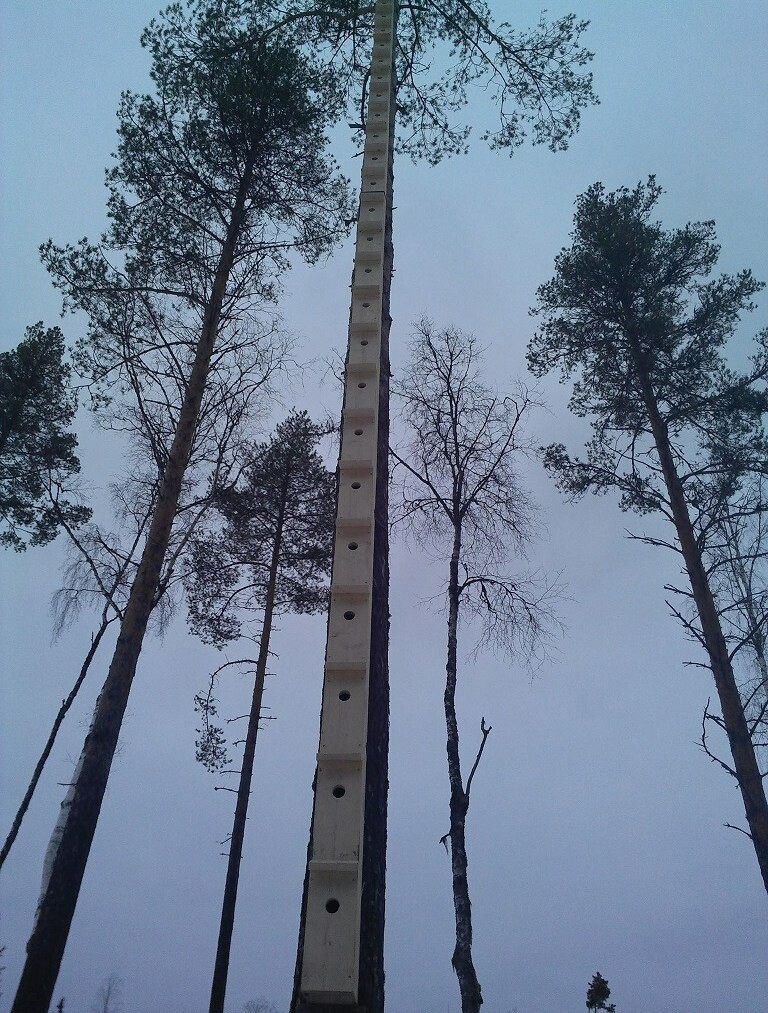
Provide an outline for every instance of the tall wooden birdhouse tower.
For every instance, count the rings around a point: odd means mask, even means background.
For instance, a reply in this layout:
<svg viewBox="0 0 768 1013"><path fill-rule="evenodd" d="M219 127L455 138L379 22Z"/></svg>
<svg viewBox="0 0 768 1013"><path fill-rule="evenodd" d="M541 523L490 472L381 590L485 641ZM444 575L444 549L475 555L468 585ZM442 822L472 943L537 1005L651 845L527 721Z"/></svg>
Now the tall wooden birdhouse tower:
<svg viewBox="0 0 768 1013"><path fill-rule="evenodd" d="M297 977L299 1009L309 1011L356 1010L377 1013L383 1009L383 948L388 738L388 598L387 465L389 430L389 287L391 275L392 153L394 113L394 44L397 15L397 0L376 0L374 30L346 362L336 533L314 807Z"/></svg>

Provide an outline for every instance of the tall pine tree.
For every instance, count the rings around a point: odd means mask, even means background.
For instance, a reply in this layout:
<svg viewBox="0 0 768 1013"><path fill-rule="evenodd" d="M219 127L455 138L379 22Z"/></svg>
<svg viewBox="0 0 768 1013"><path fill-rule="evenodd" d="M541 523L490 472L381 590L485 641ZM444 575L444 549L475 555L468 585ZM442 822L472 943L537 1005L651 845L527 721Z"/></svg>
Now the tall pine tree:
<svg viewBox="0 0 768 1013"><path fill-rule="evenodd" d="M61 815L13 1012L44 1013L48 1009L83 877L128 699L161 575L205 399L219 369L248 370L253 364L253 347L262 357L269 330L260 342L253 337L254 309L276 295L287 249L296 246L309 261L326 252L339 237L348 212L346 187L326 153L325 130L338 105L330 76L297 51L288 31L257 44L254 17L233 0L195 4L183 18L184 31L177 30L182 9L174 6L147 29L142 40L152 56L153 95L123 95L116 162L107 175L109 224L102 243L62 248L47 243L42 256L70 307L86 313L90 330L81 345L80 364L99 400L135 394L138 409L159 420L171 439L159 447L162 478L147 537L124 611L116 647Z"/></svg>
<svg viewBox="0 0 768 1013"><path fill-rule="evenodd" d="M572 458L561 443L546 448L545 464L570 497L616 490L622 510L661 514L672 526L673 538L645 540L670 546L682 556L708 662L713 675L747 821L764 884L768 891L768 802L704 556L714 521L726 516L735 494L768 460L763 418L768 409L768 331L758 335L750 370L742 375L727 366L726 344L761 286L748 270L712 278L719 251L712 222L691 223L668 232L652 216L662 192L652 176L647 182L610 193L598 182L577 198L572 245L558 254L554 278L539 288L536 311L544 321L529 347L529 365L537 376L557 368L564 379L576 376L569 406L576 415L590 417L593 434L584 459Z"/></svg>
<svg viewBox="0 0 768 1013"><path fill-rule="evenodd" d="M238 483L216 495L215 503L224 523L219 531L196 540L192 555L193 573L188 583L191 628L206 641L221 647L241 636L243 623L251 628L254 613L261 614L258 655L238 786L210 1001L210 1013L223 1013L239 875L257 739L274 619L285 612L312 613L327 608L335 518L335 475L324 466L316 447L324 432L303 413L292 413L267 442L251 448ZM221 756L220 738L214 734L213 750L205 739L197 747L205 758Z"/></svg>

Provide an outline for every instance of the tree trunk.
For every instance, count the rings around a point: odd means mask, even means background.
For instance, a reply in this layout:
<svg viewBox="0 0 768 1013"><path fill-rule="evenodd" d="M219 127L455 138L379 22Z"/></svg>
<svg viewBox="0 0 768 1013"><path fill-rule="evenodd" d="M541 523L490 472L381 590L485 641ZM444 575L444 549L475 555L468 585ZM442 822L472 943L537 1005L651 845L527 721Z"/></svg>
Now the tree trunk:
<svg viewBox="0 0 768 1013"><path fill-rule="evenodd" d="M258 733L273 617L277 577L280 559L288 482L286 477L276 528L267 586L263 624L248 726L246 736L230 845L217 948L210 1000L209 1013L223 1013L226 990L242 851L252 778L256 742Z"/></svg>
<svg viewBox="0 0 768 1013"><path fill-rule="evenodd" d="M454 543L450 562L449 590L448 644L444 704L447 738L447 752L450 793L450 824L449 835L455 922L455 946L452 957L452 963L459 982L463 1013L479 1013L483 1000L472 957L472 923L468 881L465 830L468 801L461 774L458 728L455 701L457 678L457 628L459 613L459 559L461 547L461 531L459 520L455 525Z"/></svg>
<svg viewBox="0 0 768 1013"><path fill-rule="evenodd" d="M749 637L748 643L752 650L760 673L760 696L764 703L768 698L768 665L765 651L766 643L761 628L761 624L755 609L752 579L746 569L739 542L738 532L735 526L729 525L723 529L732 557L731 564L736 581L743 596L743 607L747 617Z"/></svg>
<svg viewBox="0 0 768 1013"><path fill-rule="evenodd" d="M717 610L690 518L683 488L675 466L666 424L661 415L639 344L630 338L631 350L669 498L674 521L699 618L706 647L718 694L724 725L733 758L735 775L743 798L747 822L765 887L768 893L768 803L739 691Z"/></svg>
<svg viewBox="0 0 768 1013"><path fill-rule="evenodd" d="M388 655L390 617L389 606L389 508L390 369L389 342L391 324L390 295L394 255L392 235L392 204L393 176L390 164L384 231L385 236L382 283L382 308L379 371L376 496L374 511L369 679L361 899L360 953L358 986L360 1007L368 1013L384 1013L385 1001L384 949L389 738L389 713L390 697Z"/></svg>
<svg viewBox="0 0 768 1013"><path fill-rule="evenodd" d="M27 949L27 957L11 1013L47 1013L56 982L107 783L109 773L147 625L157 591L209 371L224 298L251 180L252 163L246 165L217 267L175 433L145 545L129 595L112 661L97 703L79 763L80 771L71 799L49 879L42 894Z"/></svg>
<svg viewBox="0 0 768 1013"><path fill-rule="evenodd" d="M45 765L51 752L61 724L72 705L83 683L102 638L111 621L104 616L99 628L93 636L92 641L76 681L70 692L63 702L57 714L45 745L37 763L23 799L17 811L11 828L0 852L0 867L1 869L17 836L23 819L28 809Z"/></svg>
<svg viewBox="0 0 768 1013"><path fill-rule="evenodd" d="M301 1002L300 987L309 878L309 865L312 855L312 816L302 892L300 920L293 988L290 1009L291 1013L384 1013L384 947L389 739L389 706L390 698L388 656L389 630L389 536L388 507L389 476L390 380L389 338L391 328L390 297L393 262L392 209L390 200L386 212L382 311L376 495L373 544L373 575L371 605L371 634L366 752L365 808L363 835L360 950L357 1007L305 1005ZM316 788L316 771L312 791Z"/></svg>
<svg viewBox="0 0 768 1013"><path fill-rule="evenodd" d="M389 491L390 365L389 349L391 324L390 299L394 260L393 237L393 149L397 85L393 67L390 121L388 125L390 158L385 193L384 245L382 283L376 493L374 512L371 619L362 866L360 939L357 1007L333 1006L327 1009L302 1003L300 989L309 880L309 865L313 848L311 822L303 887L293 989L290 1006L291 1013L358 1013L384 1013L384 948L389 738L389 705L390 697L388 655L389 631ZM399 6L396 2L393 28L393 42L396 46ZM361 190L360 205L365 200ZM312 788L316 787L317 770Z"/></svg>

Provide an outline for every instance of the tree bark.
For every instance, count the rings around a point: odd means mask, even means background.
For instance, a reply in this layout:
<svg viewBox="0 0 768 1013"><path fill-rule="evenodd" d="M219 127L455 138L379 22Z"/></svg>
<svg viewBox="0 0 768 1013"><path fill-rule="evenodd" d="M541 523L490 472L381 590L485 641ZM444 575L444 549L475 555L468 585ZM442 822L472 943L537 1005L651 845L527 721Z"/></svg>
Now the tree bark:
<svg viewBox="0 0 768 1013"><path fill-rule="evenodd" d="M449 835L455 922L455 947L451 959L459 983L463 1013L479 1013L483 1000L472 957L472 929L471 906L468 883L468 862L466 848L465 830L469 799L462 780L459 746L459 736L455 700L457 680L457 629L460 597L459 580L459 562L461 547L461 521L454 521L454 539L449 572L449 590L448 643L444 700L447 740L446 744L450 790L450 824Z"/></svg>
<svg viewBox="0 0 768 1013"><path fill-rule="evenodd" d="M288 481L286 477L282 491L282 497L276 527L267 586L264 615L253 693L238 789L228 861L215 963L210 1000L209 1013L223 1013L228 973L240 868L254 762L255 749L259 726L274 610L274 606L287 496Z"/></svg>
<svg viewBox="0 0 768 1013"><path fill-rule="evenodd" d="M296 1013L384 1013L384 948L389 738L389 704L390 698L388 656L389 630L389 487L390 373L389 340L391 326L390 297L394 255L392 235L392 206L389 202L386 213L382 305L376 499L374 511L373 570L371 605L371 636L366 754L365 806L363 837L360 950L357 1007L308 1005L301 1001L300 988L309 879L309 863L312 857L312 815L301 901L301 912L290 1011ZM316 770L312 790L316 787Z"/></svg>
<svg viewBox="0 0 768 1013"><path fill-rule="evenodd" d="M766 891L768 892L768 803L753 744L717 609L690 518L683 488L675 465L666 424L661 414L639 343L635 338L630 337L631 350L670 502L674 522L700 621L705 644L719 699L725 729L733 758L735 775L742 795L747 822Z"/></svg>
<svg viewBox="0 0 768 1013"><path fill-rule="evenodd" d="M384 1013L385 999L384 944L388 792L389 710L390 693L388 659L389 629L389 526L390 334L391 326L390 301L394 259L393 236L393 150L397 86L393 67L390 121L388 125L390 137L385 206L377 448L376 496L374 514L371 618L362 867L360 943L357 1008L339 1005L325 1009L318 1005L302 1003L300 989L309 880L309 864L313 854L312 827L314 811L312 815L301 901L300 920L293 988L290 1006L291 1013ZM393 36L396 45L399 7L396 3ZM314 771L313 796L316 786L317 770Z"/></svg>
<svg viewBox="0 0 768 1013"><path fill-rule="evenodd" d="M104 617L98 629L92 638L92 642L81 667L80 672L69 694L63 701L54 721L46 743L36 765L23 799L14 818L13 823L0 852L0 867L1 869L19 832L21 824L30 804L45 765L51 752L60 727L75 699L87 674L102 638L111 621Z"/></svg>
<svg viewBox="0 0 768 1013"><path fill-rule="evenodd" d="M748 642L754 653L756 662L760 672L761 696L764 701L768 696L768 664L766 660L765 645L765 638L762 633L760 620L755 610L752 578L748 574L741 551L737 529L732 526L724 530L728 547L731 551L733 572L740 590L743 596L743 607L747 617L749 636Z"/></svg>
<svg viewBox="0 0 768 1013"><path fill-rule="evenodd" d="M206 384L224 298L250 186L253 166L251 161L245 167L217 267L179 417L142 556L129 595L112 661L97 703L79 763L80 771L68 807L65 823L47 883L42 894L27 949L27 957L11 1013L47 1013L53 993L76 904L147 625L157 591Z"/></svg>
<svg viewBox="0 0 768 1013"><path fill-rule="evenodd" d="M389 345L391 323L390 298L393 265L392 212L393 170L390 164L388 189L390 198L387 203L384 227L385 233L382 285L382 308L379 371L376 496L374 511L370 647L364 824L363 833L360 951L358 986L360 1007L368 1013L384 1013L385 998L384 942L388 793L389 717L390 694L388 657L390 614L389 609L389 453L390 429L390 368Z"/></svg>

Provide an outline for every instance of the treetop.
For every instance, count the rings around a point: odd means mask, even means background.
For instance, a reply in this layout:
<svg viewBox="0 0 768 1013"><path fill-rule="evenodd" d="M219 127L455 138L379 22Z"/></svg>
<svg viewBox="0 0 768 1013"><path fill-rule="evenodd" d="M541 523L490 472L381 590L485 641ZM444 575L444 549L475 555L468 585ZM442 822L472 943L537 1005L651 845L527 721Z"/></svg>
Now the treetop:
<svg viewBox="0 0 768 1013"><path fill-rule="evenodd" d="M467 150L471 129L462 114L475 90L488 91L496 109L496 125L486 128L480 137L493 148L514 152L529 136L534 144L547 144L553 151L564 150L579 128L581 110L597 102L591 72L585 70L594 55L580 43L588 24L571 14L551 20L542 15L534 27L523 32L496 18L488 4L476 0L431 0L427 3L399 4L398 43L396 54L397 104L397 148L415 160L423 158L432 163ZM286 0L282 3L223 0L216 7L228 7L250 17L257 43L286 32L325 60L344 98L343 111L358 129L364 128L371 42L374 28L374 4L348 0L318 3L313 0ZM207 7L206 0L196 0L195 9Z"/></svg>

